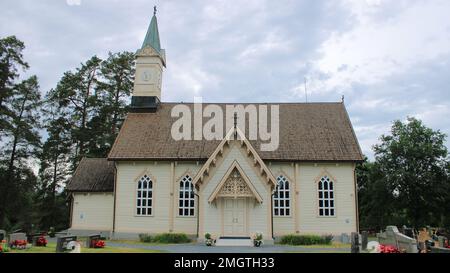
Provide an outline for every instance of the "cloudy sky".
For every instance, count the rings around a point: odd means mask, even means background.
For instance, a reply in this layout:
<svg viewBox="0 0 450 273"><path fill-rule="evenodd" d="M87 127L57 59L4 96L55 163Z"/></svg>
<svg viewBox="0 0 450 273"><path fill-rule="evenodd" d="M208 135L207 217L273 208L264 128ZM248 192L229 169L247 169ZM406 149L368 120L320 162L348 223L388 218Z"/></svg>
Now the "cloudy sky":
<svg viewBox="0 0 450 273"><path fill-rule="evenodd" d="M43 92L53 87L65 71L73 69L93 55L106 56L108 52L133 51L140 47L153 12L153 4L158 6L158 21L162 47L166 49L168 65L164 75L162 96L164 101L192 101L194 96L202 96L205 102L305 102L304 79L307 79L308 101L339 101L345 94L345 102L364 153L372 157L371 147L382 133L388 133L391 121L412 116L420 118L429 126L450 134L450 0L396 0L272 1L252 0L240 1L72 0L0 0L0 36L15 35L26 43L25 57L31 67L29 74L38 74Z"/></svg>

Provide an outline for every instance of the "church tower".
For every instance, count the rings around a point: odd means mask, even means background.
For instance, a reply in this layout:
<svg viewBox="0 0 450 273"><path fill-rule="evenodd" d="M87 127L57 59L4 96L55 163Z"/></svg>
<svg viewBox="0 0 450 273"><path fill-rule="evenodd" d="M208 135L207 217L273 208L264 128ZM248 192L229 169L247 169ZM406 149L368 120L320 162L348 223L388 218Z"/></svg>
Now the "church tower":
<svg viewBox="0 0 450 273"><path fill-rule="evenodd" d="M161 99L161 90L163 67L166 67L166 63L165 50L161 48L158 28L156 14L156 7L155 5L153 16L144 41L141 48L136 52L136 71L131 107L131 112L153 112L157 109Z"/></svg>

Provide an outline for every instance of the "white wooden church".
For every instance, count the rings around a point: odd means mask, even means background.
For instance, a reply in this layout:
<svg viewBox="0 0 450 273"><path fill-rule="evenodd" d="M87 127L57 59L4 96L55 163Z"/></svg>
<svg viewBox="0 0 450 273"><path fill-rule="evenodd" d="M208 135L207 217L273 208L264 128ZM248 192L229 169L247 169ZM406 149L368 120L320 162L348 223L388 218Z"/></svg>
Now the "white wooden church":
<svg viewBox="0 0 450 273"><path fill-rule="evenodd" d="M262 233L265 243L270 243L285 234L328 234L339 235L358 231L358 219L355 166L364 159L343 102L331 103L271 103L263 105L279 105L279 146L274 152L261 150L261 140L247 140L245 130L233 127L222 140L174 140L171 134L171 127L175 119L171 115L172 107L182 104L192 110L194 103L168 103L160 101L162 75L166 62L165 50L161 49L156 16L154 15L141 49L137 52L136 75L130 111L107 158L83 158L67 187L71 197L71 234L81 234L100 233L117 238L137 238L140 233L154 234L171 232L187 234L193 238L203 239L206 232L218 238L247 238L256 233ZM219 107L226 108L227 103L217 103Z"/></svg>

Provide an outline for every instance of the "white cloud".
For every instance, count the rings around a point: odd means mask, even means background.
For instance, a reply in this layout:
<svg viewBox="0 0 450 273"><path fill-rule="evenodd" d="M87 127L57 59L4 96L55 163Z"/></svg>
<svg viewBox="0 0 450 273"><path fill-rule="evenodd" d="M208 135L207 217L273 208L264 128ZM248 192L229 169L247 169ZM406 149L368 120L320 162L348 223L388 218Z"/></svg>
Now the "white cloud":
<svg viewBox="0 0 450 273"><path fill-rule="evenodd" d="M74 5L78 6L81 5L81 0L66 0L66 3L70 6L76 6Z"/></svg>
<svg viewBox="0 0 450 273"><path fill-rule="evenodd" d="M315 73L323 73L329 76L326 80L322 80L314 86L317 92L328 92L337 89L349 90L354 83L375 84L383 81L394 74L404 72L421 62L432 60L450 52L450 37L449 33L450 23L448 16L450 9L450 1L417 2L406 5L397 15L385 20L380 20L376 11L380 9L388 9L390 2L386 1L344 1L353 13L356 19L354 28L344 33L336 33L323 43L320 49L322 57L314 63L316 72L312 72L312 78L315 79ZM341 69L344 64L346 69Z"/></svg>

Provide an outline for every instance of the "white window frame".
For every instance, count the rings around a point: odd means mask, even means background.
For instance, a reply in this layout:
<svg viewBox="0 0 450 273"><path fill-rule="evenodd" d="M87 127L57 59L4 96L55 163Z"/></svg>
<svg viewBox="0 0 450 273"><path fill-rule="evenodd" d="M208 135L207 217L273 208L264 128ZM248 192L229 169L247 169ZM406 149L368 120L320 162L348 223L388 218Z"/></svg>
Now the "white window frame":
<svg viewBox="0 0 450 273"><path fill-rule="evenodd" d="M195 206L195 202L194 187L192 182L193 178L189 175L184 175L180 180L178 184L179 188L178 195L178 216L183 217L196 217Z"/></svg>
<svg viewBox="0 0 450 273"><path fill-rule="evenodd" d="M154 195L153 192L154 185L154 181L150 175L144 173L137 182L136 188L135 211L135 216L153 216ZM146 186L144 189L144 184Z"/></svg>
<svg viewBox="0 0 450 273"><path fill-rule="evenodd" d="M318 217L336 217L336 212L335 189L335 183L333 179L328 175L323 175L317 183L318 199Z"/></svg>
<svg viewBox="0 0 450 273"><path fill-rule="evenodd" d="M291 184L288 178L284 175L279 175L277 178L277 190L273 198L273 212L272 212L274 217L290 217L292 212L291 205L292 204L291 199ZM287 189L286 187L287 184Z"/></svg>

